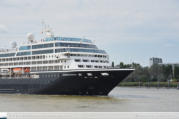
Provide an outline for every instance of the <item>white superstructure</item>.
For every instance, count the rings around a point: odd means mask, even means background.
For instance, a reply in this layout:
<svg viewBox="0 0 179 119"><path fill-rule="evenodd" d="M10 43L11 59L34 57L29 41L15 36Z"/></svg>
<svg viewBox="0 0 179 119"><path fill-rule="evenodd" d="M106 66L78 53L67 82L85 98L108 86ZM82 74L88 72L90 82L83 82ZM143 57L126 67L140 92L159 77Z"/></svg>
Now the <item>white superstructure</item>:
<svg viewBox="0 0 179 119"><path fill-rule="evenodd" d="M8 73L21 72L21 73L25 72L46 71L68 70L71 69L95 69L108 68L109 66L109 58L107 53L103 50L98 49L96 45L90 40L81 38L57 37L53 36L54 35L49 35L40 41L38 42L33 40L33 35L29 33L28 38L28 43L16 48L5 50L1 50L0 53L0 72L6 71L9 70Z"/></svg>

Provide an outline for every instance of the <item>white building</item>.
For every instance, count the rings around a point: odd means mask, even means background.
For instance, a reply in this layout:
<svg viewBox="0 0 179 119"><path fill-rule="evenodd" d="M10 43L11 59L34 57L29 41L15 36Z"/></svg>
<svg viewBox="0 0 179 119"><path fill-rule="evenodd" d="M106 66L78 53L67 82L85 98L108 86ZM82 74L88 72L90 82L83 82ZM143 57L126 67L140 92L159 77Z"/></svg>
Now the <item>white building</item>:
<svg viewBox="0 0 179 119"><path fill-rule="evenodd" d="M151 57L149 61L150 65L151 66L155 64L162 64L163 63L162 58L152 57L152 59Z"/></svg>

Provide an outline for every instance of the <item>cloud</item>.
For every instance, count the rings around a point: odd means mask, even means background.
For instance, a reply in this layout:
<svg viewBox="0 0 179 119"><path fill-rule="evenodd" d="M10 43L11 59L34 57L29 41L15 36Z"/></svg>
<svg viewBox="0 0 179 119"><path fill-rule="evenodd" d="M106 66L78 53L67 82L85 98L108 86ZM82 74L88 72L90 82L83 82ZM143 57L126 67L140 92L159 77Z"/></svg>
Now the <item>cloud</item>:
<svg viewBox="0 0 179 119"><path fill-rule="evenodd" d="M4 25L0 24L0 33L8 33L8 28Z"/></svg>
<svg viewBox="0 0 179 119"><path fill-rule="evenodd" d="M7 32L9 29L8 36L4 36L4 38L14 39L15 36L20 41L24 41L26 32L31 32L35 33L36 37L40 39L41 24L41 20L44 19L53 29L56 35L78 37L84 37L89 38L96 41L97 45L103 48L108 47L109 51L115 45L120 46L115 49L110 51L113 56L118 56L117 51L123 51L124 59L131 56L131 52L136 55L132 57L136 57L143 56L148 57L143 50L133 50L129 51L132 43L133 49L137 49L143 46L148 46L148 53L150 52L151 56L155 54L153 49L157 49L158 54L165 52L170 52L170 58L172 53L173 47L171 42L179 39L179 4L178 0L34 0L0 0L0 13L1 17L0 22L2 24L8 24L8 29L4 26L0 24L0 32L3 33ZM166 43L165 47L170 47L171 50L162 49L158 48L165 42ZM140 55L138 52L143 51L143 54L140 52ZM179 50L175 46L175 50ZM127 57L127 52L129 54Z"/></svg>

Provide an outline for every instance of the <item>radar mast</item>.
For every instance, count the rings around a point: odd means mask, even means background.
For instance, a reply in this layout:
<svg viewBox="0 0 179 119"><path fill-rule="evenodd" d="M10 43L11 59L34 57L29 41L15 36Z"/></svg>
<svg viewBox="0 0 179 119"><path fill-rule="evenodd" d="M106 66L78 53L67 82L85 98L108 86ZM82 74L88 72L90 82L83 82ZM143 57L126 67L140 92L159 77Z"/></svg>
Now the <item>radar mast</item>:
<svg viewBox="0 0 179 119"><path fill-rule="evenodd" d="M44 35L46 36L44 37L54 37L54 33L53 32L51 27L50 29L50 26L46 24L44 20L42 20L42 32L40 32Z"/></svg>

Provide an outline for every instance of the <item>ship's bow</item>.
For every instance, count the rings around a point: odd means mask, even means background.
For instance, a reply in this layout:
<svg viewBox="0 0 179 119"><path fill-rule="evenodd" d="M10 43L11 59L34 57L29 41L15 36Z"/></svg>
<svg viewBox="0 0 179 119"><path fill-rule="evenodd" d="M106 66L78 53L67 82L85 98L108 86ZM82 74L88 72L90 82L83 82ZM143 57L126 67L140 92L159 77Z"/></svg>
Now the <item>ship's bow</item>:
<svg viewBox="0 0 179 119"><path fill-rule="evenodd" d="M111 90L115 87L123 80L132 72L133 72L133 69L106 69L102 70L77 70L73 71L65 72L62 73L60 78L55 81L52 85L41 92L39 93L50 94L55 94L74 95L108 95Z"/></svg>

